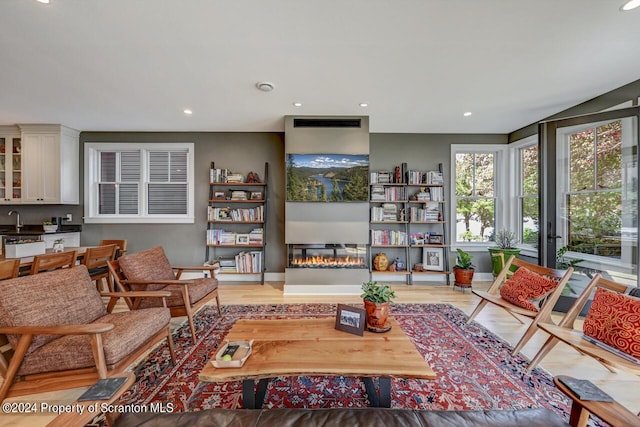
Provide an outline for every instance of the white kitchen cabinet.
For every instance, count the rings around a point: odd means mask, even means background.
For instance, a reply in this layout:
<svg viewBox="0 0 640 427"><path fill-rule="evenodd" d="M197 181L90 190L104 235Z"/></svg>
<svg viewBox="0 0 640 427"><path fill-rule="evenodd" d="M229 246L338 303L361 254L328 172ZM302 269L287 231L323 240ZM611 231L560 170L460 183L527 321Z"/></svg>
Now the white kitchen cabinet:
<svg viewBox="0 0 640 427"><path fill-rule="evenodd" d="M22 150L20 129L16 126L0 126L0 204L13 204L20 203L22 196L21 188L22 184Z"/></svg>
<svg viewBox="0 0 640 427"><path fill-rule="evenodd" d="M23 167L22 188L22 204L79 204L79 132L64 126L56 125L19 125L22 132L22 163Z"/></svg>

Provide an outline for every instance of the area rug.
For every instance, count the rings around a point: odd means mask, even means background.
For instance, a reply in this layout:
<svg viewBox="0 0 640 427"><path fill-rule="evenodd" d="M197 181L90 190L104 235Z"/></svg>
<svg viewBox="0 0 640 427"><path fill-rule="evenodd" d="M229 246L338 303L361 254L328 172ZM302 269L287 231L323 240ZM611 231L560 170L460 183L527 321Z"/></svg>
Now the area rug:
<svg viewBox="0 0 640 427"><path fill-rule="evenodd" d="M568 420L570 400L553 385L552 376L538 368L526 374L527 360L518 355L514 357L508 344L476 322L466 324L467 316L460 310L448 304L393 304L391 313L437 375L437 380L392 379L392 408L455 410L502 409L548 407ZM282 304L278 305L224 305L221 318L212 307L204 307L195 317L198 342L193 345L187 324L181 326L173 335L178 360L176 366L171 365L168 347L164 345L159 347L134 369L137 379L135 384L120 400L119 404L129 404L172 403L175 411L196 411L211 408L242 408L242 382L214 383L203 383L198 380L198 373L214 354L232 325L240 318L268 319L334 317L336 312L336 304ZM303 376L297 377L278 377L269 382L264 403L265 408L295 407L314 408L341 407L368 407L368 401L362 379L349 377Z"/></svg>

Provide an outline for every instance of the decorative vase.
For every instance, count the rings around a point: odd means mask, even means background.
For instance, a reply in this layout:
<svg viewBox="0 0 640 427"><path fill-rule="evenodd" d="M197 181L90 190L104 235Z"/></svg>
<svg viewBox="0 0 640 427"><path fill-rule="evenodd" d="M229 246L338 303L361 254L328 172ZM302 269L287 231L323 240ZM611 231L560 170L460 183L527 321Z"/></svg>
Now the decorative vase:
<svg viewBox="0 0 640 427"><path fill-rule="evenodd" d="M373 264L373 268L378 271L384 271L388 270L389 262L388 258L385 253L379 253L374 257Z"/></svg>
<svg viewBox="0 0 640 427"><path fill-rule="evenodd" d="M454 267L454 271L455 283L454 281L455 286L461 287L468 288L472 286L472 281L474 274L475 269L465 269L457 267Z"/></svg>
<svg viewBox="0 0 640 427"><path fill-rule="evenodd" d="M504 249L496 247L487 248L491 255L492 273L495 278L503 269L504 265L507 261L512 255L518 257L520 252L520 248L512 248ZM512 265L512 271L515 271L516 267Z"/></svg>
<svg viewBox="0 0 640 427"><path fill-rule="evenodd" d="M398 271L402 271L405 269L405 265L403 260L399 258L397 258L395 259L396 269Z"/></svg>
<svg viewBox="0 0 640 427"><path fill-rule="evenodd" d="M367 325L370 330L380 332L388 330L389 328L387 321L390 309L390 302L379 303L375 303L368 300L364 300L365 307L367 316Z"/></svg>

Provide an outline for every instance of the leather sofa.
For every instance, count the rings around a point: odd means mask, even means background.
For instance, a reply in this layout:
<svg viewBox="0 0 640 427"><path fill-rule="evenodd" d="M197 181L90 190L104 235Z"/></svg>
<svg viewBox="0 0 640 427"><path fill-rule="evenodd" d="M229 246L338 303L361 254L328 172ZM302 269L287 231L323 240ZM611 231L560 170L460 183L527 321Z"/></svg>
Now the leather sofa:
<svg viewBox="0 0 640 427"><path fill-rule="evenodd" d="M195 412L177 413L129 413L121 415L115 423L115 427L144 426L165 427L232 426L272 426L277 427L300 426L341 426L384 427L394 426L411 427L493 427L498 426L521 427L544 427L569 426L554 412L545 408L514 410L452 411L438 411L399 409L363 408L303 409L285 408L283 409L213 409Z"/></svg>

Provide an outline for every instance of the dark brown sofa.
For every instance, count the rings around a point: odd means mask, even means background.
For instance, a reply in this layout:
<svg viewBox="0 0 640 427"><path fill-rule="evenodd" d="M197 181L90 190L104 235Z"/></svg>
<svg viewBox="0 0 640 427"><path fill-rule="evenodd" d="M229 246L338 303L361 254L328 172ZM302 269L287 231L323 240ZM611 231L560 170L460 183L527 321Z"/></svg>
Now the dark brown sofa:
<svg viewBox="0 0 640 427"><path fill-rule="evenodd" d="M173 427L224 426L272 426L277 427L300 426L331 426L340 427L344 426L381 427L397 426L408 427L459 427L463 426L484 427L506 426L513 427L544 427L569 426L555 412L544 408L519 410L450 411L440 411L370 408L300 409L244 409L236 410L214 409L195 412L166 414L154 413L130 413L121 415L116 422L116 427L135 426Z"/></svg>

